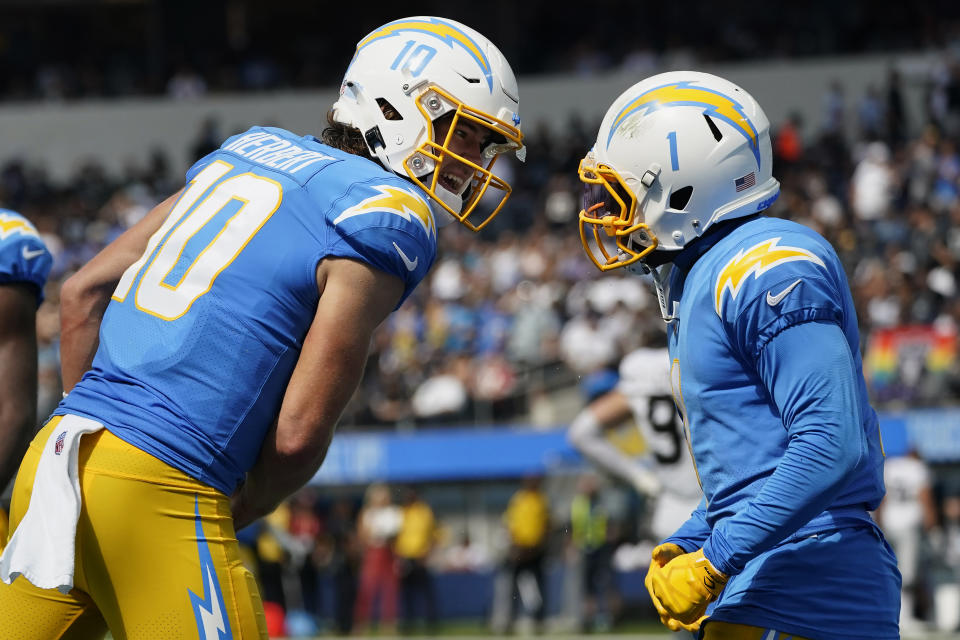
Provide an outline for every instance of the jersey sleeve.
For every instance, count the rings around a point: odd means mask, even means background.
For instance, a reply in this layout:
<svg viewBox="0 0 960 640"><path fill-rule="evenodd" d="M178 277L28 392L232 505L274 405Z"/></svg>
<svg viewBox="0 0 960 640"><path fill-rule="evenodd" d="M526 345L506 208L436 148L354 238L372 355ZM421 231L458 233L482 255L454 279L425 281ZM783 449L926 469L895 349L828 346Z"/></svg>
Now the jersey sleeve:
<svg viewBox="0 0 960 640"><path fill-rule="evenodd" d="M677 544L687 552L691 553L702 547L711 534L711 528L706 519L706 501L702 498L700 503L688 519L674 534L661 542Z"/></svg>
<svg viewBox="0 0 960 640"><path fill-rule="evenodd" d="M758 366L758 373L781 415L788 437L788 445L774 472L744 510L716 524L704 548L704 553L717 568L727 574L738 574L749 560L793 534L815 516L832 505L859 461L866 458L867 446L861 427L854 360L841 328L829 322L808 322L780 332L763 351Z"/></svg>
<svg viewBox="0 0 960 640"><path fill-rule="evenodd" d="M414 192L412 187L387 183L378 185L359 185L350 191L349 206L342 208L331 217L332 239L326 255L348 258L367 263L377 269L400 278L405 284L405 290L398 306L407 298L427 274L436 257L436 227L428 204L422 196Z"/></svg>
<svg viewBox="0 0 960 640"><path fill-rule="evenodd" d="M818 321L834 323L843 326L843 290L835 275L842 270L832 250L803 238L787 238L769 252L775 257L760 256L752 263L738 254L741 259L739 272L731 269L732 259L719 273L716 284L718 311L734 343L745 359L754 362L769 341L789 327L807 322ZM742 267L743 263L749 265L745 271Z"/></svg>
<svg viewBox="0 0 960 640"><path fill-rule="evenodd" d="M0 213L0 284L13 283L28 283L36 289L38 306L43 299L43 289L52 266L53 257L31 223L19 215L10 213Z"/></svg>

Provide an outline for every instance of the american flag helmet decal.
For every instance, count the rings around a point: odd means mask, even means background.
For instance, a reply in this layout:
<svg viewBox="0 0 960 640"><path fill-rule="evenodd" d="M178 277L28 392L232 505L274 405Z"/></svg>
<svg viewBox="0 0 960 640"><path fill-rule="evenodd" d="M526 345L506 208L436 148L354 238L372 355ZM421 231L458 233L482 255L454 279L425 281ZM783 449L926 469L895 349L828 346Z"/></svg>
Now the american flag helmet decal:
<svg viewBox="0 0 960 640"><path fill-rule="evenodd" d="M735 180L735 188L736 192L740 192L756 185L756 179L755 172L751 172L744 176L736 179Z"/></svg>

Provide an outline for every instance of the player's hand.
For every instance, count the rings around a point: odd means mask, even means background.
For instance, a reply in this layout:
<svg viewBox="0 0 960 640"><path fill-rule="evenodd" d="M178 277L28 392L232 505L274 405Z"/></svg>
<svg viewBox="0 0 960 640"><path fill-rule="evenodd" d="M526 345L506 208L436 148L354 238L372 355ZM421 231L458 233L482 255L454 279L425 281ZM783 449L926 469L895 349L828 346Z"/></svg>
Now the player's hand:
<svg viewBox="0 0 960 640"><path fill-rule="evenodd" d="M686 630L693 632L698 631L704 616L690 624L685 624L671 617L668 612L653 591L653 573L657 572L673 558L686 554L685 550L678 545L671 543L664 543L654 548L652 554L652 560L645 579L645 584L662 623L672 631Z"/></svg>
<svg viewBox="0 0 960 640"><path fill-rule="evenodd" d="M708 604L717 598L727 583L727 576L716 570L705 556L702 548L695 552L676 556L664 565L649 573L649 589L655 604L659 604L670 618L686 625L697 624L703 619ZM650 567L658 563L654 560Z"/></svg>
<svg viewBox="0 0 960 640"><path fill-rule="evenodd" d="M652 552L652 560L656 562L659 567L662 567L674 558L687 553L683 548L676 544L672 543L663 543L654 548Z"/></svg>
<svg viewBox="0 0 960 640"><path fill-rule="evenodd" d="M637 466L633 471L631 479L631 483L637 492L650 498L654 498L658 497L662 489L662 484L655 473L641 466Z"/></svg>

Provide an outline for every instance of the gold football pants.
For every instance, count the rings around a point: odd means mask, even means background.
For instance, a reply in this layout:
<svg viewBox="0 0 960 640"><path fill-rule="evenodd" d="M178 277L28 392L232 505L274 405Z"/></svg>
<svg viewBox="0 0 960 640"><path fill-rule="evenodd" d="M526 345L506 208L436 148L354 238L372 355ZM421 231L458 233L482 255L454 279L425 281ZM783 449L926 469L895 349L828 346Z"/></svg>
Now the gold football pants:
<svg viewBox="0 0 960 640"><path fill-rule="evenodd" d="M765 628L727 622L709 622L705 623L702 639L707 640L808 640L805 638Z"/></svg>
<svg viewBox="0 0 960 640"><path fill-rule="evenodd" d="M10 586L0 582L0 637L24 640L100 640L109 628L115 640L163 640L198 637L202 640L268 638L263 608L253 576L242 563L227 496L123 441L104 429L81 437L79 448L79 476L82 505L76 532L74 587L68 594L39 589L20 576ZM17 527L27 509L41 452L61 418L55 416L36 436L23 460L14 489L10 513L11 533Z"/></svg>

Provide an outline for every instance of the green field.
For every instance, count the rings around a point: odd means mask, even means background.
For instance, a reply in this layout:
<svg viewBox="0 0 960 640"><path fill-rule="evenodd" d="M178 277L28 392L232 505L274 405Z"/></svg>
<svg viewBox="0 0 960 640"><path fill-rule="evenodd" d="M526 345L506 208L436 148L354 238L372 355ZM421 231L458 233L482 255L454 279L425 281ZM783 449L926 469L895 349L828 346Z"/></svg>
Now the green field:
<svg viewBox="0 0 960 640"><path fill-rule="evenodd" d="M628 637L655 640L687 640L693 636L683 632L675 634L665 630L663 626L654 622L645 623L641 622L621 624L611 633L593 633L589 634L559 633L550 631L537 635L528 635L521 633L506 635L493 635L482 622L465 621L442 623L436 634L430 636L419 634L400 636L372 634L368 636L358 636L320 635L313 638L298 637L297 640L405 640L420 638L439 637L445 640L475 640L479 638L549 638L549 640L623 640ZM917 632L902 635L902 640L960 640L960 633L949 634L933 632ZM106 640L112 640L112 636L108 634ZM274 639L280 640L281 636Z"/></svg>

